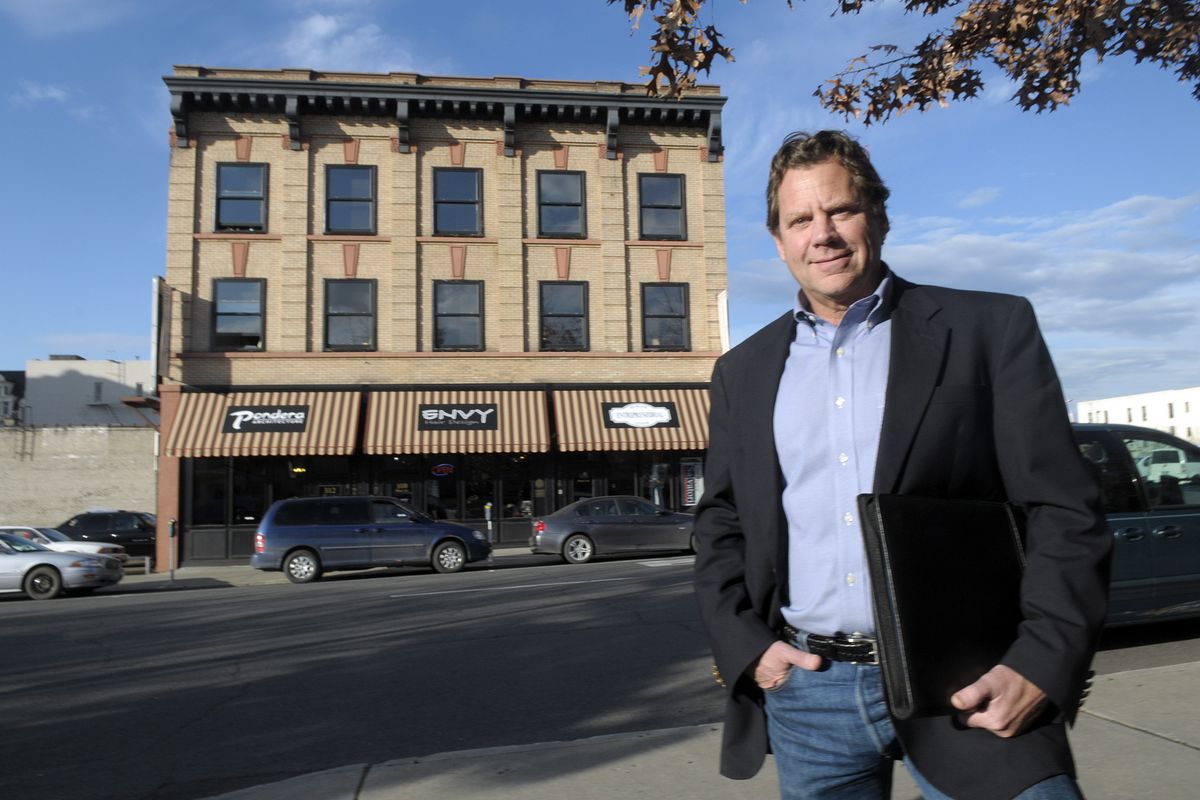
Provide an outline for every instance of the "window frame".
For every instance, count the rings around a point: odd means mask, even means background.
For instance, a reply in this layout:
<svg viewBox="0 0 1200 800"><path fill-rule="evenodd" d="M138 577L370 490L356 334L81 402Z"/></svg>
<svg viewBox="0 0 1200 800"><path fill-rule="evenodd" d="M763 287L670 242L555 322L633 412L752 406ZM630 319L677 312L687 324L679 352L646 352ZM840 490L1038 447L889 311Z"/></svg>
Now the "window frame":
<svg viewBox="0 0 1200 800"><path fill-rule="evenodd" d="M435 236L456 237L484 237L484 217L483 170L479 168L453 167L433 167L433 231ZM439 199L438 182L440 176L451 173L473 173L475 177L476 198L474 201L448 200ZM458 231L444 231L438 226L439 210L443 205L466 206L475 206L475 229L470 232Z"/></svg>
<svg viewBox="0 0 1200 800"><path fill-rule="evenodd" d="M377 231L378 185L378 171L376 165L354 164L325 164L325 234L330 235L375 235ZM331 174L338 171L350 171L352 170L365 170L369 172L371 188L370 197L366 199L355 197L333 197L331 190ZM335 228L332 223L331 210L335 204L368 203L370 211L370 223L368 228Z"/></svg>
<svg viewBox="0 0 1200 800"><path fill-rule="evenodd" d="M435 352L478 352L485 350L485 321L484 282L479 280L435 280L433 287L433 302L432 347ZM478 343L473 345L439 346L439 320L448 317L452 318L471 317L476 317L478 321ZM443 286L465 286L467 285L475 286L477 290L478 311L474 314L450 313L438 313L439 292Z"/></svg>
<svg viewBox="0 0 1200 800"><path fill-rule="evenodd" d="M642 350L649 352L691 352L690 304L690 284L681 282L642 282L641 287L641 318ZM683 310L681 315L653 314L648 313L646 300L647 290L653 288L665 288L676 287L682 290ZM683 343L679 346L651 345L648 340L647 319L683 319Z"/></svg>
<svg viewBox="0 0 1200 800"><path fill-rule="evenodd" d="M213 278L212 309L210 329L210 347L213 352L265 352L266 332L266 279L258 278ZM258 317L259 345L253 348L220 346L218 342L220 318L224 317ZM258 304L259 304L258 314L226 313L219 312L219 287L225 284L257 284L259 288Z"/></svg>
<svg viewBox="0 0 1200 800"><path fill-rule="evenodd" d="M214 231L225 233L266 233L268 229L269 167L268 163L218 162L216 166L216 182ZM222 195L222 172L225 167L240 168L256 167L260 169L261 183L261 190L257 195L247 194L235 194L227 197ZM261 224L254 226L223 224L221 211L223 200L257 200L260 204L260 212Z"/></svg>
<svg viewBox="0 0 1200 800"><path fill-rule="evenodd" d="M587 219L586 172L575 170L538 170L536 174L537 196L537 222L539 238L560 238L583 239L587 238ZM548 175L567 176L577 177L579 182L579 203L548 202L543 200L542 181L543 177ZM543 208L579 208L579 231L573 233L547 232L543 225Z"/></svg>
<svg viewBox="0 0 1200 800"><path fill-rule="evenodd" d="M640 240L652 240L677 241L687 240L686 187L686 176L679 173L638 173L638 231ZM678 180L679 188L679 205L651 204L644 201L645 193L644 187L647 179L663 179L672 178ZM647 233L645 219L647 209L672 209L678 211L679 223L679 230L678 235L670 234L656 234Z"/></svg>
<svg viewBox="0 0 1200 800"><path fill-rule="evenodd" d="M372 352L377 351L378 306L377 281L373 279L345 278L336 279L327 278L324 282L324 292L323 315L324 323L323 342L324 350L328 352ZM370 316L370 343L365 345L332 344L330 340L330 317L359 317ZM367 314L358 313L334 312L330 310L330 293L329 289L332 284L348 284L363 285L367 286L370 309Z"/></svg>
<svg viewBox="0 0 1200 800"><path fill-rule="evenodd" d="M538 344L540 352L585 352L590 351L590 326L589 281L556 281L539 281L538 290L539 307L538 322ZM547 317L556 318L582 318L582 341L579 347L556 346L546 346L545 321ZM545 289L549 286L578 286L581 290L582 311L578 314L547 314L545 307Z"/></svg>

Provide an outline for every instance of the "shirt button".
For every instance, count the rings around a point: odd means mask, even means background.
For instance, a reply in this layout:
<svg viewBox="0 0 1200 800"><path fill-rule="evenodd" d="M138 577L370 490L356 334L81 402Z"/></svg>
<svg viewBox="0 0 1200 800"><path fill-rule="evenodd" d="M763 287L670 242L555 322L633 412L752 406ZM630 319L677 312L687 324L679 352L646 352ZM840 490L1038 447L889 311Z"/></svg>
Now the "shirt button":
<svg viewBox="0 0 1200 800"><path fill-rule="evenodd" d="M843 519L846 525L851 525L854 521L854 517L850 512L846 512L843 517Z"/></svg>
<svg viewBox="0 0 1200 800"><path fill-rule="evenodd" d="M845 352L844 347L838 347L835 352L837 357L840 358L844 356Z"/></svg>
<svg viewBox="0 0 1200 800"><path fill-rule="evenodd" d="M844 466L849 460L848 454L842 453L838 457L838 462Z"/></svg>
<svg viewBox="0 0 1200 800"><path fill-rule="evenodd" d="M852 573L848 573L845 578L845 581L848 586L854 586L856 582L856 576Z"/></svg>
<svg viewBox="0 0 1200 800"><path fill-rule="evenodd" d="M839 397L835 399L835 404L837 408L841 408L845 405L846 401L844 397Z"/></svg>

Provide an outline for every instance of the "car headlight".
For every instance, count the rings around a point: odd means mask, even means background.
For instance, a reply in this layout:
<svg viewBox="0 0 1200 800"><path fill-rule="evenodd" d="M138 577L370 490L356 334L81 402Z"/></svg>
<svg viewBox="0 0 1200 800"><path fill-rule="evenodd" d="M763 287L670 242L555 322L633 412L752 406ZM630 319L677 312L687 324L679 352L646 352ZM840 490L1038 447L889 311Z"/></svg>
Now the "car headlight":
<svg viewBox="0 0 1200 800"><path fill-rule="evenodd" d="M487 536L482 532L477 530L473 530L472 534L477 540L482 541L487 541Z"/></svg>
<svg viewBox="0 0 1200 800"><path fill-rule="evenodd" d="M104 562L99 559L91 558L84 558L71 562L70 567L75 568L93 569L102 567Z"/></svg>

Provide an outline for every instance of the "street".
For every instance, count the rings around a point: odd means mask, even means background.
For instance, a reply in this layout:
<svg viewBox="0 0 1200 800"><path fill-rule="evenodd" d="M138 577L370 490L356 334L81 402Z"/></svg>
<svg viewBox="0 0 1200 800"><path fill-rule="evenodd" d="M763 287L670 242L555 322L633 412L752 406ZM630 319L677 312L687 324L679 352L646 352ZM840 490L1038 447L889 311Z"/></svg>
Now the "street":
<svg viewBox="0 0 1200 800"><path fill-rule="evenodd" d="M719 721L721 702L691 598L691 558L652 558L567 566L551 558L525 557L446 576L418 570L336 574L317 584L296 587L286 583L157 592L113 591L43 603L8 597L0 599L0 639L3 643L0 726L8 757L0 774L0 796L8 800L187 800L355 763L375 763L464 750L583 739L611 734L679 728ZM1200 623L1109 630L1095 664L1100 675L1200 661Z"/></svg>

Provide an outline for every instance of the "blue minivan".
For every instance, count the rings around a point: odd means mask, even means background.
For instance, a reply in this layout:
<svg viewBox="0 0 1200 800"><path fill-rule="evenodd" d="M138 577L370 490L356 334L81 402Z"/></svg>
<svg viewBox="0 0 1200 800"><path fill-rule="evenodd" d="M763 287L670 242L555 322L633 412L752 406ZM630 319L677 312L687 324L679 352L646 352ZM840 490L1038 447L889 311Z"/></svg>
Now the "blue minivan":
<svg viewBox="0 0 1200 800"><path fill-rule="evenodd" d="M255 535L255 549L250 566L265 571L283 571L293 583L314 582L326 571L421 565L430 566L438 573L458 572L467 563L486 559L492 550L486 534L462 525L434 520L388 497L331 497L327 498L296 498L277 501L265 513Z"/></svg>

